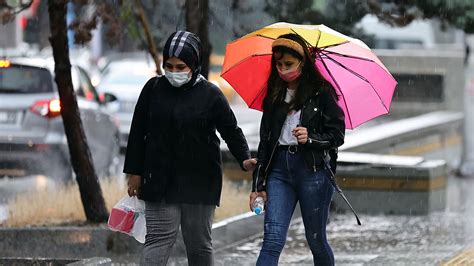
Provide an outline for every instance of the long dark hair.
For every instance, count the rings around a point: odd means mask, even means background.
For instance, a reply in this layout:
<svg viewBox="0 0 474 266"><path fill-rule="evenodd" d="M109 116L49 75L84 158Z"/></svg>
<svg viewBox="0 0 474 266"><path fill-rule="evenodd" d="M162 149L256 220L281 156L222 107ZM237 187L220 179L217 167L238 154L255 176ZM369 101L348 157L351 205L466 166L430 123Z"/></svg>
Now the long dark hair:
<svg viewBox="0 0 474 266"><path fill-rule="evenodd" d="M307 98L315 94L315 92L325 86L329 85L322 77L316 69L314 63L314 58L310 53L306 43L298 34L286 34L278 37L293 40L300 44L303 48L305 56L304 58L297 52L294 50L285 46L276 46L272 48L271 73L267 82L267 94L264 100L264 110L270 109L278 105L283 104L288 86L287 82L281 79L276 68L276 61L280 58L275 58L275 54L281 55L288 54L300 60L303 65L299 84L294 98L288 105L289 110L300 110Z"/></svg>

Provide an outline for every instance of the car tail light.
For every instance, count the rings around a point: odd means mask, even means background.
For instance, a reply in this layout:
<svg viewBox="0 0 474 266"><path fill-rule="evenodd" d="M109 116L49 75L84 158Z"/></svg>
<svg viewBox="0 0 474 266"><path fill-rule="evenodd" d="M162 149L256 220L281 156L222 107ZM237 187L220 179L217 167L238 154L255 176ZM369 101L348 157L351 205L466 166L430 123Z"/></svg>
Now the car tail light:
<svg viewBox="0 0 474 266"><path fill-rule="evenodd" d="M47 118L53 118L59 116L61 111L61 104L59 99L52 99L50 100L44 100L36 101L29 109L31 112Z"/></svg>
<svg viewBox="0 0 474 266"><path fill-rule="evenodd" d="M11 66L11 62L8 60L0 60L0 68L9 68Z"/></svg>
<svg viewBox="0 0 474 266"><path fill-rule="evenodd" d="M27 20L26 16L20 16L20 26L22 30L25 30L28 24L28 18Z"/></svg>
<svg viewBox="0 0 474 266"><path fill-rule="evenodd" d="M101 102L105 102L105 93L101 93L97 96L99 96L99 101Z"/></svg>

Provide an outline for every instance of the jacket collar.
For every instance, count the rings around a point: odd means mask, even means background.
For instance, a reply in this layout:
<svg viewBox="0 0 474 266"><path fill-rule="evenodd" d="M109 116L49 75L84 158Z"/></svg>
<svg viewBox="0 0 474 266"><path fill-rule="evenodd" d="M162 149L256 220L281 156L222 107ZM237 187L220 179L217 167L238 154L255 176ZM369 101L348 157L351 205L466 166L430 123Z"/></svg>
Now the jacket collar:
<svg viewBox="0 0 474 266"><path fill-rule="evenodd" d="M307 124L315 115L320 113L321 112L320 107L320 100L319 102L320 91L316 91L312 96L308 98L304 105L302 112L302 118L305 120L300 121L302 125L307 125Z"/></svg>

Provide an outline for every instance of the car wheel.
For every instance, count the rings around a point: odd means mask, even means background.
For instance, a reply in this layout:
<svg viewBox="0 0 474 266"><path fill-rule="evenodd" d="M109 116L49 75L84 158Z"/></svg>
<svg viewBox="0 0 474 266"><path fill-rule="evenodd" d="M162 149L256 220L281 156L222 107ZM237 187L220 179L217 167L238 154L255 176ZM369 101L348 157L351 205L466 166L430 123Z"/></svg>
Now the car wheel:
<svg viewBox="0 0 474 266"><path fill-rule="evenodd" d="M61 163L56 165L55 165L54 169L52 169L50 176L55 180L59 182L65 183L69 183L74 181L73 176L73 170L71 166L71 165L65 163Z"/></svg>

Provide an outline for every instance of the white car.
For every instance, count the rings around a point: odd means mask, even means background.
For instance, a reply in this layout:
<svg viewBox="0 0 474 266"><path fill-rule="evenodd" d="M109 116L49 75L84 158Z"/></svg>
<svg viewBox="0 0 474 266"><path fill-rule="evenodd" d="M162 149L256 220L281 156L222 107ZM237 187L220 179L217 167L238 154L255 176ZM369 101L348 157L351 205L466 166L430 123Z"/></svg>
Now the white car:
<svg viewBox="0 0 474 266"><path fill-rule="evenodd" d="M72 177L72 171L63 123L60 113L62 107L54 78L54 61L41 58L12 58L8 59L0 59L0 169L12 170L19 169L22 174L17 175L44 174L61 181L70 181ZM73 64L71 68L72 80L83 125L96 171L100 177L116 175L120 173L120 154L118 126L113 116L109 114L107 102L101 101L86 72L80 67ZM113 96L105 95L109 100L113 100Z"/></svg>
<svg viewBox="0 0 474 266"><path fill-rule="evenodd" d="M120 145L123 149L126 147L132 119L135 106L142 88L149 79L156 75L155 68L153 61L144 59L132 59L122 59L110 62L103 71L103 75L97 89L100 95L107 93L115 96L118 101L118 110L115 110L115 114L118 119L120 127Z"/></svg>

